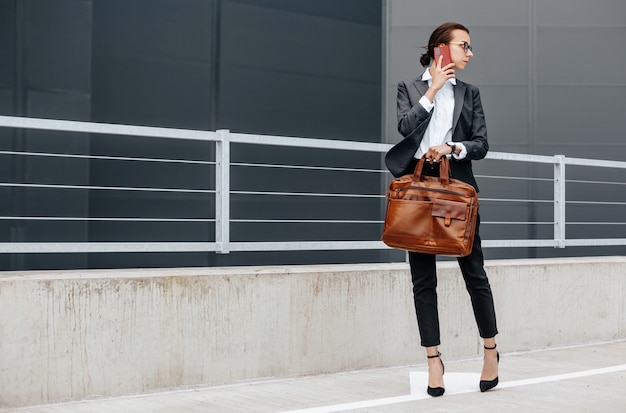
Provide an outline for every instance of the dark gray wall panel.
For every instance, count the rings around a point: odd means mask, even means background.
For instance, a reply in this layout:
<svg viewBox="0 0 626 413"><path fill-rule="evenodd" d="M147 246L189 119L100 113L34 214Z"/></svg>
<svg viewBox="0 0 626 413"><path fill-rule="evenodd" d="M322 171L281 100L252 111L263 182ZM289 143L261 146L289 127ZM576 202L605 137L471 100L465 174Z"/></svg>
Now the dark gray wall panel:
<svg viewBox="0 0 626 413"><path fill-rule="evenodd" d="M91 116L91 94L74 90L56 91L51 91L29 90L26 95L26 107L30 117L53 118L68 118L72 120L81 120L88 121Z"/></svg>
<svg viewBox="0 0 626 413"><path fill-rule="evenodd" d="M537 53L536 57L537 71L537 81L540 86L558 84L570 85L577 84L626 84L620 69L626 67L626 56L623 41L626 37L626 15L624 15L624 26L598 27L538 27L537 32Z"/></svg>
<svg viewBox="0 0 626 413"><path fill-rule="evenodd" d="M537 125L539 141L538 145L562 143L566 156L570 146L585 146L590 152L588 157L608 158L619 160L625 159L621 151L606 151L606 146L624 145L624 130L626 130L626 118L623 113L626 106L626 86L611 86L613 87L585 85L586 86L544 86L538 90L538 114ZM590 101L595 110L581 103Z"/></svg>
<svg viewBox="0 0 626 413"><path fill-rule="evenodd" d="M211 48L207 47L212 33L211 19L214 1L183 0L169 1L137 0L97 0L95 4L95 24L94 31L102 35L94 36L94 47L101 54L108 56L123 56L146 59L191 61L209 63L211 56Z"/></svg>
<svg viewBox="0 0 626 413"><path fill-rule="evenodd" d="M367 115L380 111L380 84L348 82L335 78L325 78L294 73L266 72L241 68L234 68L227 71L221 76L222 98L220 106L220 126L238 125L233 131L240 132L297 136L301 130L307 130L307 137L324 137L350 140L375 141L379 139L380 118Z"/></svg>
<svg viewBox="0 0 626 413"><path fill-rule="evenodd" d="M14 66L16 34L15 29L15 1L11 0L0 0L0 91L5 87L13 87L14 75L15 70ZM0 107L1 113L6 114L4 107Z"/></svg>
<svg viewBox="0 0 626 413"><path fill-rule="evenodd" d="M73 90L87 92L91 91L91 55L92 1L57 0L52 2L25 1L25 13L26 19L24 39L26 45L25 56L25 65L29 88L40 89Z"/></svg>
<svg viewBox="0 0 626 413"><path fill-rule="evenodd" d="M355 23L307 14L302 14L265 7L248 5L227 1L222 5L221 44L220 54L222 66L241 66L263 70L268 70L322 77L331 77L357 81L378 81L380 74L380 56L373 55L370 51L373 41L380 39L380 26ZM338 5L337 9L346 9Z"/></svg>
<svg viewBox="0 0 626 413"><path fill-rule="evenodd" d="M208 64L187 61L120 56L103 56L99 55L96 60L99 64L94 70L94 97L93 102L94 118L100 122L199 129L209 129L211 104L207 74L210 69Z"/></svg>
<svg viewBox="0 0 626 413"><path fill-rule="evenodd" d="M593 1L583 0L543 0L539 1L535 1L537 8L537 21L539 25L552 25L585 26L596 25L609 26L613 25L622 26L625 24L626 14L626 3L621 0L597 0Z"/></svg>
<svg viewBox="0 0 626 413"><path fill-rule="evenodd" d="M428 27L416 26L412 27L406 26L400 26L396 27L392 27L388 35L391 39L391 43L390 47L387 51L388 57L388 64L387 73L388 77L397 83L398 80L417 78L423 73L424 69L419 62L420 55L425 52L424 45L426 45L432 28Z"/></svg>
<svg viewBox="0 0 626 413"><path fill-rule="evenodd" d="M211 1L203 2L188 0L174 2L137 0L121 1L96 1L94 9L93 120L101 122L124 123L197 129L209 129L211 125L211 75L214 65L210 61L212 47L213 9Z"/></svg>
<svg viewBox="0 0 626 413"><path fill-rule="evenodd" d="M513 25L523 25L528 23L528 0L509 0L505 2L498 0L479 0L467 1L459 0L432 2L424 2L412 0L389 0L391 21L394 26L429 26L433 29L441 23L448 21L460 21L469 26L488 25L508 26Z"/></svg>
<svg viewBox="0 0 626 413"><path fill-rule="evenodd" d="M14 95L12 89L8 89L0 88L0 113L3 115L12 115L13 109L13 103Z"/></svg>
<svg viewBox="0 0 626 413"><path fill-rule="evenodd" d="M528 104L528 87L524 85L519 86L511 85L489 85L480 87L481 99L486 118L490 150L497 151L510 151L512 147L526 149L522 152L528 152L529 125L528 116L529 109Z"/></svg>
<svg viewBox="0 0 626 413"><path fill-rule="evenodd" d="M219 127L234 129L237 124L237 131L284 135L294 135L306 130L305 135L328 138L379 141L380 117L372 117L370 113L380 113L381 73L380 46L380 27L266 7L254 6L237 2L225 2L222 7L220 57Z"/></svg>

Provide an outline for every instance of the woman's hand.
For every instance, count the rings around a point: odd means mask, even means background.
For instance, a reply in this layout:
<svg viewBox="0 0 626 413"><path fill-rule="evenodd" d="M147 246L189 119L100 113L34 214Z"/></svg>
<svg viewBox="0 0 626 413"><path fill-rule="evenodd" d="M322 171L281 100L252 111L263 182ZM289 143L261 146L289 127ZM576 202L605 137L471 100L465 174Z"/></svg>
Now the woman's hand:
<svg viewBox="0 0 626 413"><path fill-rule="evenodd" d="M446 144L441 145L433 146L428 149L428 150L424 155L427 161L431 162L439 162L443 157L452 153L452 147Z"/></svg>
<svg viewBox="0 0 626 413"><path fill-rule="evenodd" d="M450 63L447 65L442 67L441 64L442 64L443 56L439 56L439 58L435 65L431 65L430 71L432 78L432 82L431 86L435 87L438 91L441 89L447 80L455 77L455 70L452 68L456 65L454 63Z"/></svg>
<svg viewBox="0 0 626 413"><path fill-rule="evenodd" d="M429 102L434 102L434 98L436 94L443 86L447 80L455 77L455 72L453 68L456 64L451 63L443 67L440 67L444 56L440 56L436 64L431 65L429 69L432 79L431 84L427 91L424 95L431 101Z"/></svg>

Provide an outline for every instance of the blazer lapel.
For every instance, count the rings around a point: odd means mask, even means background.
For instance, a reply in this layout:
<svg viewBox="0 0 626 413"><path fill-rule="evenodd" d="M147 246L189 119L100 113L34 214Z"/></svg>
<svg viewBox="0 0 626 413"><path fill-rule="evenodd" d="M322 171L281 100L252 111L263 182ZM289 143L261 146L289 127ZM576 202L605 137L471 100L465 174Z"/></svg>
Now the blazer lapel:
<svg viewBox="0 0 626 413"><path fill-rule="evenodd" d="M416 80L413 82L413 84L421 96L423 96L426 92L428 89L428 81Z"/></svg>
<svg viewBox="0 0 626 413"><path fill-rule="evenodd" d="M452 130L454 131L459 120L461 112L463 108L464 98L467 87L463 82L457 79L456 85L454 87L454 94L455 104L454 108ZM417 80L412 83L420 95L420 97L424 95L428 88L428 81Z"/></svg>
<svg viewBox="0 0 626 413"><path fill-rule="evenodd" d="M465 84L457 79L457 83L454 87L454 94L455 104L454 108L452 129L453 133L456 128L457 124L459 120L462 109L463 109L464 99L466 88Z"/></svg>

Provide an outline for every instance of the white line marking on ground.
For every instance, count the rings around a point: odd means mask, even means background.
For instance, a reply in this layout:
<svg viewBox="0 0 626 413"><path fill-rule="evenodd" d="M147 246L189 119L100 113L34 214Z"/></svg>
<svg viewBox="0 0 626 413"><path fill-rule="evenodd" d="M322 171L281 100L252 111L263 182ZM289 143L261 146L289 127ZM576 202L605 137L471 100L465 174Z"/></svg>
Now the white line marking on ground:
<svg viewBox="0 0 626 413"><path fill-rule="evenodd" d="M425 399L431 398L424 392L427 385L428 376L426 372L410 372L411 394L409 395L375 399L317 407L286 411L281 413L331 413L364 408L381 406ZM498 385L497 389L509 388L565 380L596 375L612 373L626 370L626 364L610 367L528 379L502 382ZM446 381L446 392L444 397L451 395L478 392L479 375L471 373L449 373L445 375Z"/></svg>
<svg viewBox="0 0 626 413"><path fill-rule="evenodd" d="M605 368L569 373L557 375L541 377L531 379L519 380L507 382L503 382L498 385L498 388L505 388L536 384L577 378L595 375L606 374L626 370L626 364L618 365Z"/></svg>

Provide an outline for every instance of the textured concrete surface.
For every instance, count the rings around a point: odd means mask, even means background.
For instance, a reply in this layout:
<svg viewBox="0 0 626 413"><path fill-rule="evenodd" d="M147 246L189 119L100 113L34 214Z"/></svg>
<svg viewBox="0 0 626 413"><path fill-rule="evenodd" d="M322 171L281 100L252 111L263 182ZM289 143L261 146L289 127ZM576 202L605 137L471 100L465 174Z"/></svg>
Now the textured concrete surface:
<svg viewBox="0 0 626 413"><path fill-rule="evenodd" d="M425 394L427 375L425 365L419 365L355 371L298 378L252 382L220 387L198 388L140 396L88 401L15 409L0 409L1 413L95 413L114 412L137 413L198 413L202 412L231 413L249 412L254 413L317 413L346 412L397 413L427 411L440 412L581 412L599 412L616 413L626 411L626 340L529 352L509 353L502 349L499 386L486 393L479 393L478 382L482 361L478 358L459 360L449 360L443 355L446 365L446 395L434 399Z"/></svg>
<svg viewBox="0 0 626 413"><path fill-rule="evenodd" d="M423 363L423 355L416 352L418 336L407 264L395 264L157 269L0 273L0 409L91 398L144 394L175 388L226 385L248 380L301 376ZM626 284L626 257L591 257L581 258L493 261L486 264L494 292L500 333L499 344L510 352L626 338L625 321ZM481 346L467 293L456 262L443 262L438 267L442 350L450 360L478 356Z"/></svg>

